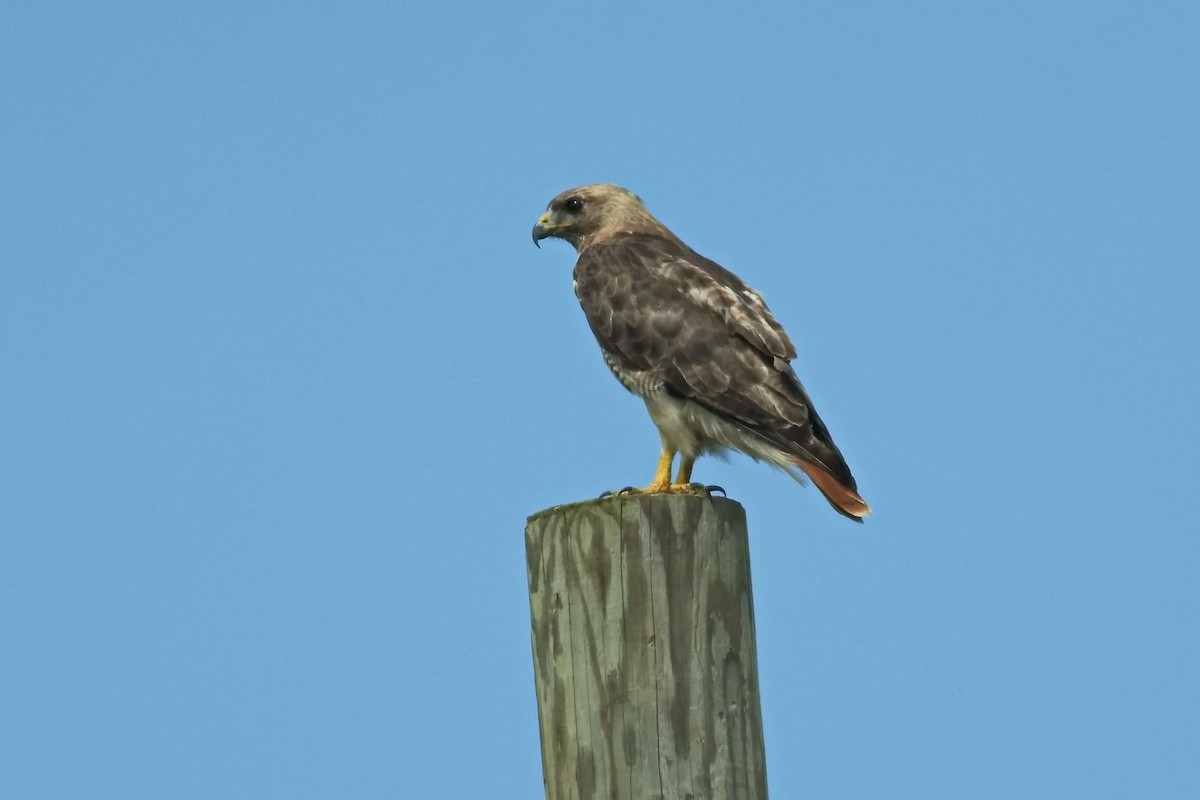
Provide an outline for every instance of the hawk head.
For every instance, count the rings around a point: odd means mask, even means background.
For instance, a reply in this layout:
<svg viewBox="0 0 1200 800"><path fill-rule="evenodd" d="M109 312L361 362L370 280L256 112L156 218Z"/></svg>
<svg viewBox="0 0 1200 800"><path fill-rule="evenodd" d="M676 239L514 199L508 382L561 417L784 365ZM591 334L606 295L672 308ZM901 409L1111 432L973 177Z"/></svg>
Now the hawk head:
<svg viewBox="0 0 1200 800"><path fill-rule="evenodd" d="M637 196L628 190L612 184L595 184L578 187L563 192L551 200L546 211L534 225L532 234L535 245L542 239L553 237L567 241L578 251L587 240L594 239L596 234L636 228L649 224L659 227Z"/></svg>

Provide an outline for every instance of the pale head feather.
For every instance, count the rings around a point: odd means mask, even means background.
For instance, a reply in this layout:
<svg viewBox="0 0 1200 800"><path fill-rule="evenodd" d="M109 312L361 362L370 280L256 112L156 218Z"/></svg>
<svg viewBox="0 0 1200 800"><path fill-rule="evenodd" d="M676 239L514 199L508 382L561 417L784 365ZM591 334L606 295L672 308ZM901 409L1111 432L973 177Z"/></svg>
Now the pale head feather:
<svg viewBox="0 0 1200 800"><path fill-rule="evenodd" d="M674 235L651 214L637 195L627 189L613 184L602 183L581 186L562 192L549 202L545 219L554 229L551 235L568 241L578 250L587 245L619 235L638 232L652 232L676 239Z"/></svg>

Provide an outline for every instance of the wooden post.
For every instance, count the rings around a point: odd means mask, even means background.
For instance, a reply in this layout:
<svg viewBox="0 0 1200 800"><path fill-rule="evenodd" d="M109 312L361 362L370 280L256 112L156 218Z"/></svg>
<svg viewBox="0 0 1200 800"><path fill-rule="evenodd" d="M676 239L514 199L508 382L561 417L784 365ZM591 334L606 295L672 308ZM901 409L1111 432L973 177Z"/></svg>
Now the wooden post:
<svg viewBox="0 0 1200 800"><path fill-rule="evenodd" d="M747 531L743 507L730 499L669 495L629 495L551 508L531 516L525 532L532 627L532 639L545 787L547 800L767 800Z"/></svg>

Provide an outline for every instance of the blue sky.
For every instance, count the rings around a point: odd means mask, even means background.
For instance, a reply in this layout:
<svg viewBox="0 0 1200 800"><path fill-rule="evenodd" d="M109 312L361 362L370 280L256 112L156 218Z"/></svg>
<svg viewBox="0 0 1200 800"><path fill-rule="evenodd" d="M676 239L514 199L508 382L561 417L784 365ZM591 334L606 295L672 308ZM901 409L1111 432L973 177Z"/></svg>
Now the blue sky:
<svg viewBox="0 0 1200 800"><path fill-rule="evenodd" d="M0 365L0 796L28 798L530 798L542 791L522 539L527 514L650 478L658 441L643 408L608 375L570 289L571 249L559 242L534 250L528 231L550 197L573 184L623 183L697 250L735 270L764 295L801 350L796 365L876 512L861 529L836 516L814 491L747 459L700 462L696 479L723 485L749 514L769 784L776 798L1200 797L1200 543L1196 521L1200 171L1200 13L1194 3L929 3L564 5L453 4L8 3L0 13Z"/></svg>

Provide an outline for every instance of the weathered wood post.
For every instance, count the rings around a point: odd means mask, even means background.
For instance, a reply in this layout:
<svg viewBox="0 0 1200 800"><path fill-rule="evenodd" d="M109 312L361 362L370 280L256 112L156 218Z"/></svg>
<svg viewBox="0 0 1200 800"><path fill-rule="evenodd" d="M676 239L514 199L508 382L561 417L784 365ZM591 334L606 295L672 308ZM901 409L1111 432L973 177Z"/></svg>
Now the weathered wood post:
<svg viewBox="0 0 1200 800"><path fill-rule="evenodd" d="M532 627L532 639L546 797L550 800L763 800L767 797L747 531L743 507L729 499L669 495L629 495L551 508L531 516L525 530Z"/></svg>

